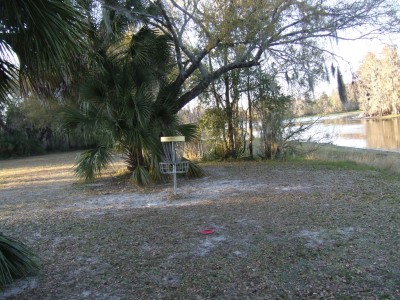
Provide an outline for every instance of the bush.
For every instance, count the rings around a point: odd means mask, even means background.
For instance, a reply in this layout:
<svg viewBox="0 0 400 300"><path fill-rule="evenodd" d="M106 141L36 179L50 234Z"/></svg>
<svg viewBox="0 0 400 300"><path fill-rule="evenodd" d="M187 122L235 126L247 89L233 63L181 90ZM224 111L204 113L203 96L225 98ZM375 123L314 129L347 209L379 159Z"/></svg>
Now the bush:
<svg viewBox="0 0 400 300"><path fill-rule="evenodd" d="M39 140L35 139L28 138L25 134L15 130L12 134L8 134L0 133L0 157L5 158L16 156L36 155L39 154L44 153L44 148Z"/></svg>

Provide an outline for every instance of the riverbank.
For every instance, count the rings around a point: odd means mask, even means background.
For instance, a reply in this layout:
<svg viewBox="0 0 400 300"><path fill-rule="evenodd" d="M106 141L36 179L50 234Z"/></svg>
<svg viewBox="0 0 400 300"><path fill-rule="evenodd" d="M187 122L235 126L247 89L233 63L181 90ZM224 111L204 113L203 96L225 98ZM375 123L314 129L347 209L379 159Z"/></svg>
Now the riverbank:
<svg viewBox="0 0 400 300"><path fill-rule="evenodd" d="M306 119L308 118L322 120L327 119L348 118L360 119L373 120L382 120L387 119L400 118L400 114L393 115L377 116L369 117L364 115L362 110L359 110L355 111L350 111L337 113L323 114L313 115L301 116L295 119Z"/></svg>
<svg viewBox="0 0 400 300"><path fill-rule="evenodd" d="M313 143L302 143L300 149L301 155L307 160L313 160L326 161L338 163L342 163L349 162L372 167L382 170L391 174L400 175L400 153L396 152L380 150L355 148L332 145L333 144Z"/></svg>
<svg viewBox="0 0 400 300"><path fill-rule="evenodd" d="M389 115L381 116L367 117L363 117L364 119L377 120L386 120L391 119L400 118L400 114L395 114L397 115Z"/></svg>

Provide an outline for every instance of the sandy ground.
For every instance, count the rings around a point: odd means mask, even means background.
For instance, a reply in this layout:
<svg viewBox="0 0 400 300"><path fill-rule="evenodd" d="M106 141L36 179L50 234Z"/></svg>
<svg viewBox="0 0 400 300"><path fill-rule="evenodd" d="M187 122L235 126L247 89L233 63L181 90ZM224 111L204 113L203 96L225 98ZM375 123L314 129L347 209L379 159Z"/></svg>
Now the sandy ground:
<svg viewBox="0 0 400 300"><path fill-rule="evenodd" d="M365 222L351 222L349 216L338 226L316 226L311 222L307 227L304 223L311 215L310 210L316 210L316 215L327 216L331 218L346 214L346 207L364 195L371 195L381 201L389 201L398 188L390 187L385 181L373 182L374 178L379 177L379 172L372 170L357 171L349 170L333 170L329 168L305 168L301 166L293 167L289 165L245 163L226 163L218 165L205 165L206 177L198 179L178 178L178 196L172 196L172 182L145 189L136 188L122 183L112 176L121 165L117 164L107 173L105 179L89 184L78 183L71 170L76 153L58 155L0 162L0 220L5 233L19 236L36 249L44 249L39 255L47 265L46 269L60 263L60 270L49 276L61 276L64 285L71 285L85 274L103 274L102 268L109 270L110 264L101 263L98 256L85 257L87 251L74 257L80 267L61 269L64 262L57 262L56 252L68 251L66 244L75 244L78 239L73 233L53 232L47 226L68 220L69 228L76 222L106 222L110 217L115 224L132 216L148 214L144 209L149 209L150 216L155 213L175 214L172 210L182 209L180 217L188 219L196 218L192 231L197 233L183 249L164 253L166 265L170 268L172 263L188 257L208 259L224 245L233 245L228 256L245 260L252 259L251 241L249 235L237 237L228 231L230 222L245 232L260 233L266 230L266 221L283 229L286 223L281 219L274 219L274 215L285 214L305 214L285 235L267 231L263 236L268 243L299 241L307 249L313 252L325 247L336 247L337 243L347 243L366 231ZM56 295L61 299L123 299L124 292L118 291L96 292L91 283L75 289L80 293L65 288L63 296L54 291L44 298L43 292L54 286L54 279L42 274L39 279L35 277L18 281L0 294L0 299L12 298L19 299L50 299ZM219 221L218 209L224 210L223 205L242 204L249 200L249 207L255 211L254 215L232 211L232 218L225 222ZM157 284L163 288L177 288L184 282L180 270L157 277ZM148 240L140 244L140 250L150 256L163 250ZM198 230L208 226L217 230L218 234L198 238ZM265 220L257 214L257 205L261 208L268 200L269 219ZM383 208L369 200L367 207L387 215ZM216 212L204 214L197 211L206 207L215 207ZM142 291L143 295L159 298L165 297ZM396 295L396 289L390 289L390 295ZM97 251L95 243L89 251ZM338 201L339 197L346 199L346 203ZM295 202L296 208L289 207ZM399 228L392 228L397 233ZM288 208L282 207L288 203Z"/></svg>

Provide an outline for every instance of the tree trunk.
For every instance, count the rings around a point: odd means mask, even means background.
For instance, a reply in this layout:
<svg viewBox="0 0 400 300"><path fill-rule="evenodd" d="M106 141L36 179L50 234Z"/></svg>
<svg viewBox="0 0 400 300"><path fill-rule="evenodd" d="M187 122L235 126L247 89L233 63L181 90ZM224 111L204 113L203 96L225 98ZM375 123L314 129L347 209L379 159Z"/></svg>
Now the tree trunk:
<svg viewBox="0 0 400 300"><path fill-rule="evenodd" d="M250 136L249 143L249 148L250 158L253 159L254 159L253 152L253 128L252 109L252 104L250 92L250 82L249 78L250 76L248 74L247 81L247 91L248 103L249 121L249 132Z"/></svg>
<svg viewBox="0 0 400 300"><path fill-rule="evenodd" d="M145 165L145 159L144 159L141 147L130 147L126 152L126 157L125 161L127 165L127 168L129 172L133 172L138 166L142 166L149 167Z"/></svg>
<svg viewBox="0 0 400 300"><path fill-rule="evenodd" d="M229 77L225 76L224 80L225 88L225 106L228 125L228 151L227 156L230 157L235 157L234 133L233 118L233 114L232 105L230 101L230 88Z"/></svg>
<svg viewBox="0 0 400 300"><path fill-rule="evenodd" d="M239 70L235 70L231 72L232 76L232 86L231 84L232 90L232 106L231 104L232 110L232 121L234 132L234 156L237 157L241 148L241 141L242 141L240 133L242 129L240 125L239 102L240 97L239 84L239 80L240 72Z"/></svg>
<svg viewBox="0 0 400 300"><path fill-rule="evenodd" d="M217 109L223 108L223 99L221 99L222 97L218 94L217 89L215 83L215 81L212 81L211 86L212 92L215 99ZM229 149L229 144L226 137L226 132L225 125L223 129L222 127L222 141L224 145L224 149ZM209 67L211 71L212 72L213 72L213 68L211 58L211 56L209 56Z"/></svg>

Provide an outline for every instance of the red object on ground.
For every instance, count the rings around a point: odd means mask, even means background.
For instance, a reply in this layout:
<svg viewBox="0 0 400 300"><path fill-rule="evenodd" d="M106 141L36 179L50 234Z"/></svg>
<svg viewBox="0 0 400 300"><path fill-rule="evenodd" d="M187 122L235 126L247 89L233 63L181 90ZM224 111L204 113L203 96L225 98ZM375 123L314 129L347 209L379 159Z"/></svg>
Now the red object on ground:
<svg viewBox="0 0 400 300"><path fill-rule="evenodd" d="M208 235L213 233L216 231L213 229L203 229L205 230L201 230L200 233L204 235Z"/></svg>

